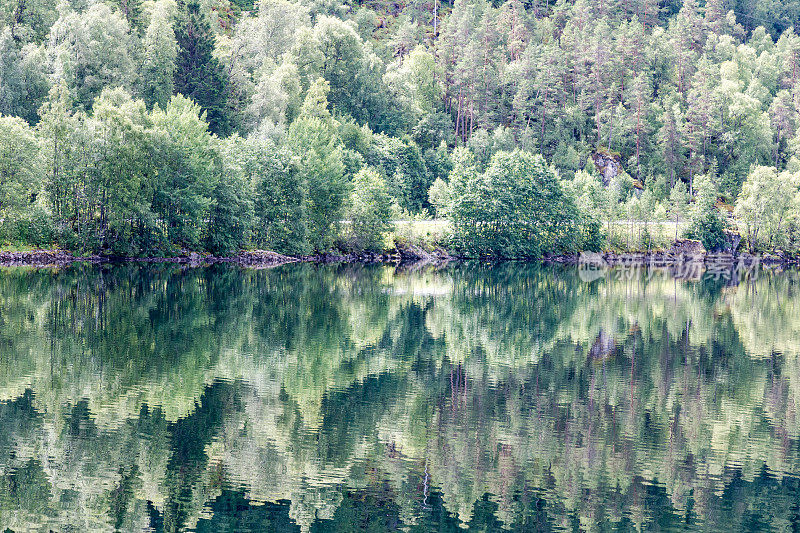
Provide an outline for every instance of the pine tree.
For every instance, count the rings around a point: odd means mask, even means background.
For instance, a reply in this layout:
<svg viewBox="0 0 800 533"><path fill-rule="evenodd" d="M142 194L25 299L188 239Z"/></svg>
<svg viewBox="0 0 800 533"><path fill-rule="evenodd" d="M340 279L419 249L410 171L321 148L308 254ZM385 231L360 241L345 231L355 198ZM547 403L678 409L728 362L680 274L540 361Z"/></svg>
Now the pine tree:
<svg viewBox="0 0 800 533"><path fill-rule="evenodd" d="M705 7L704 20L707 27L713 32L720 35L726 30L726 17L728 10L726 4L726 0L707 0Z"/></svg>
<svg viewBox="0 0 800 533"><path fill-rule="evenodd" d="M694 76L692 82L693 87L689 91L687 99L686 121L683 135L684 143L689 152L689 170L692 177L705 172L709 141L712 134L711 127L713 122L712 118L714 114L714 102L712 96L712 91L708 83L709 70L705 62L701 62L700 70Z"/></svg>
<svg viewBox="0 0 800 533"><path fill-rule="evenodd" d="M210 130L219 135L227 135L233 128L228 105L228 92L226 76L222 65L214 55L214 36L209 23L201 11L199 3L195 0L180 3L175 34L178 46L177 61L174 79L175 92L190 98L200 105L206 114Z"/></svg>
<svg viewBox="0 0 800 533"><path fill-rule="evenodd" d="M129 24L130 28L137 31L141 29L143 23L142 16L142 0L117 0L114 2Z"/></svg>
<svg viewBox="0 0 800 533"><path fill-rule="evenodd" d="M672 187L675 182L677 173L682 159L681 128L682 118L679 105L676 103L666 102L665 108L662 118L663 125L658 134L659 141L662 148L663 159L669 172L670 184Z"/></svg>
<svg viewBox="0 0 800 533"><path fill-rule="evenodd" d="M772 103L769 110L771 121L771 126L775 132L776 142L774 149L774 163L776 167L779 166L779 158L782 145L786 139L792 137L795 133L797 118L797 111L792 100L792 95L786 90L782 90L777 94Z"/></svg>
<svg viewBox="0 0 800 533"><path fill-rule="evenodd" d="M633 126L635 145L636 177L641 180L641 164L642 146L650 132L647 117L650 100L650 96L652 91L650 81L645 74L640 74L634 81L630 89L630 93L628 107L633 113L635 118Z"/></svg>

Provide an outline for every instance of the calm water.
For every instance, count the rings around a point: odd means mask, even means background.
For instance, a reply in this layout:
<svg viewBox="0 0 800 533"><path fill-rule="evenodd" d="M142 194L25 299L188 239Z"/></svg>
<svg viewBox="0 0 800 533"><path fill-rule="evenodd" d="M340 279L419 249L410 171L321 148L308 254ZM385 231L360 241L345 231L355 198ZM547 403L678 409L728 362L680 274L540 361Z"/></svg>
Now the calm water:
<svg viewBox="0 0 800 533"><path fill-rule="evenodd" d="M384 267L291 265L269 270L159 266L74 267L60 270L0 270L0 531L356 531L633 530L791 530L800 527L800 283L796 272L765 274L737 286L724 280L679 281L664 273L608 276L588 284L572 269L511 264L496 267L468 265L412 270Z"/></svg>

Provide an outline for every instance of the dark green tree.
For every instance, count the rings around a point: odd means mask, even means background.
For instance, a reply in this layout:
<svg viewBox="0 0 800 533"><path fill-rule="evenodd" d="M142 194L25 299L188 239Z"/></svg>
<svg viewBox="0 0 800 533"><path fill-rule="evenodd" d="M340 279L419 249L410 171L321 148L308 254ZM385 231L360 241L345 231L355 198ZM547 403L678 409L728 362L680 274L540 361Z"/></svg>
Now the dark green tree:
<svg viewBox="0 0 800 533"><path fill-rule="evenodd" d="M221 136L229 134L234 129L228 106L228 80L222 64L214 55L215 38L210 25L198 2L194 0L180 3L175 30L175 36L178 46L178 50L174 80L174 89L177 94L182 94L198 103L206 114L211 132Z"/></svg>

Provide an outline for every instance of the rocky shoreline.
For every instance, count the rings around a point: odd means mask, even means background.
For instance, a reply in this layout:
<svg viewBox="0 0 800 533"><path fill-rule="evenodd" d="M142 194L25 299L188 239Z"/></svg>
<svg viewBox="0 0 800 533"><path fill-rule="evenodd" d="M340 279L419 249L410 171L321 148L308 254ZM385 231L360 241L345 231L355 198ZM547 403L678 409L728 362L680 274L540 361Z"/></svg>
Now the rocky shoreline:
<svg viewBox="0 0 800 533"><path fill-rule="evenodd" d="M687 239L679 239L668 249L649 252L636 252L620 253L612 252L588 253L548 257L546 262L575 265L590 263L595 265L602 264L609 267L628 266L668 267L688 263L701 263L705 265L750 265L757 263L764 265L795 265L800 264L800 258L782 254L753 255L747 252L736 253L728 252L707 252L700 242Z"/></svg>
<svg viewBox="0 0 800 533"><path fill-rule="evenodd" d="M77 256L62 249L0 252L0 266L60 267L75 263L107 264L112 263L171 263L192 266L201 266L222 263L251 268L268 268L291 263L304 262L322 264L337 263L388 264L443 264L450 261L463 259L440 248L430 251L414 245L405 245L394 250L381 253L370 252L343 254L329 253L304 256L289 256L266 250L244 251L232 256L215 256L197 253L189 253L172 257L150 257L136 258L97 256ZM619 266L633 266L666 267L695 262L706 264L731 264L800 265L800 258L786 255L772 255L756 256L745 252L734 254L728 252L708 253L698 241L682 239L677 241L668 249L649 252L631 252L625 253L609 252L576 254L545 257L542 262L571 265L579 265L588 263L610 267Z"/></svg>
<svg viewBox="0 0 800 533"><path fill-rule="evenodd" d="M76 263L106 264L115 263L169 263L192 266L202 266L223 263L252 268L267 268L291 263L304 262L324 264L329 263L415 263L420 262L441 264L454 258L442 249L428 251L416 246L405 246L389 252L381 253L368 252L356 254L340 254L330 253L305 256L289 256L266 250L243 251L233 256L216 256L194 252L172 257L143 257L139 258L98 256L78 256L64 250L40 250L5 252L0 252L0 266L61 267Z"/></svg>

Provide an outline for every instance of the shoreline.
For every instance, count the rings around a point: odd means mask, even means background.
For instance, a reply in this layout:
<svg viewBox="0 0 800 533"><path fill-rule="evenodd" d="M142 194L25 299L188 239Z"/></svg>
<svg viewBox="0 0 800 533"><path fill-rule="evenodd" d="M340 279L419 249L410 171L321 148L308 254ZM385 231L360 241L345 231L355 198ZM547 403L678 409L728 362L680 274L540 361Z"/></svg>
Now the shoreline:
<svg viewBox="0 0 800 533"><path fill-rule="evenodd" d="M690 263L718 265L724 263L800 266L800 257L771 254L760 256L744 252L733 254L729 252L708 253L704 250L675 248L650 252L603 252L546 256L538 259L466 258L451 254L441 248L430 252L418 247L411 246L386 252L340 253L327 253L302 256L289 256L266 250L244 251L232 256L215 256L206 254L192 253L171 257L145 257L77 256L65 250L51 249L0 252L0 267L26 266L37 268L63 267L76 263L103 264L136 263L169 263L192 266L206 266L216 264L229 264L251 268L267 268L294 263L330 264L335 263L364 264L443 264L451 261L474 260L501 262L536 262L576 266L586 264L605 267L626 266L667 267Z"/></svg>
<svg viewBox="0 0 800 533"><path fill-rule="evenodd" d="M267 250L257 250L243 251L231 256L217 256L193 252L171 257L122 257L93 255L89 256L77 256L68 251L56 249L44 249L24 251L0 251L0 267L27 266L37 268L49 268L66 266L76 263L102 264L141 263L168 263L192 266L205 266L222 263L252 268L266 268L295 263L304 263L327 264L333 263L372 264L394 264L418 262L435 263L443 263L457 258L440 249L429 252L414 246L386 252L370 252L342 254L334 253L327 253L302 256L290 256Z"/></svg>

